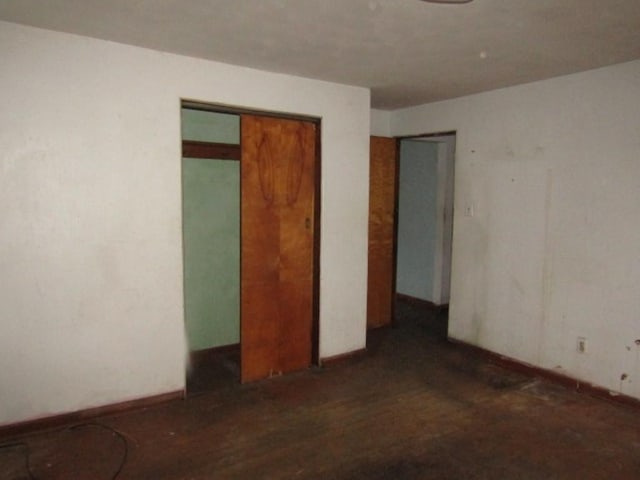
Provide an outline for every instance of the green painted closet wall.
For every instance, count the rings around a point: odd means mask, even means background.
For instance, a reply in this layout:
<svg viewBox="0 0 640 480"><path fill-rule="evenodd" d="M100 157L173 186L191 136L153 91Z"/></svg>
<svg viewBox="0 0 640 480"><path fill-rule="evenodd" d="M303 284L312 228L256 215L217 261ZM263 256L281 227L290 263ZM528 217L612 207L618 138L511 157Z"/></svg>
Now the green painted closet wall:
<svg viewBox="0 0 640 480"><path fill-rule="evenodd" d="M192 351L239 343L240 231L240 194L239 190L240 174L238 161L182 158L183 221L185 322L189 348ZM239 144L239 116L182 109L182 139L214 142Z"/></svg>

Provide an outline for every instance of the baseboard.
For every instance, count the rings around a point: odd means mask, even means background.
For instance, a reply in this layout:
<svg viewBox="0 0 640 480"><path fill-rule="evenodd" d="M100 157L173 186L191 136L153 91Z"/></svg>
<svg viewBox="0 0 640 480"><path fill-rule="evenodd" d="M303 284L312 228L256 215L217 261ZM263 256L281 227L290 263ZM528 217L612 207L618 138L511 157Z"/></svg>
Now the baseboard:
<svg viewBox="0 0 640 480"><path fill-rule="evenodd" d="M430 301L407 295L406 294L396 293L396 300L404 302L422 308L439 312L443 311L448 310L449 306L448 304L441 305L437 305Z"/></svg>
<svg viewBox="0 0 640 480"><path fill-rule="evenodd" d="M206 361L211 358L219 355L226 354L240 353L240 344L238 343L205 349L193 351L189 353L190 360L192 364L196 364L203 361Z"/></svg>
<svg viewBox="0 0 640 480"><path fill-rule="evenodd" d="M323 357L320 361L321 366L326 367L332 367L349 361L358 358L365 356L367 352L366 348L356 350L342 354L324 358Z"/></svg>
<svg viewBox="0 0 640 480"><path fill-rule="evenodd" d="M84 422L105 416L124 413L166 403L184 398L184 391L181 390L137 399L63 414L44 417L6 425L0 426L0 438L5 438L21 436L38 431L48 430L79 422Z"/></svg>
<svg viewBox="0 0 640 480"><path fill-rule="evenodd" d="M501 366L513 371L516 371L531 376L541 378L575 391L593 396L598 398L632 407L636 409L640 409L640 399L609 390L603 387L589 383L583 381L555 371L546 369L529 364L456 339L449 337L448 340L458 346L487 358L490 362Z"/></svg>

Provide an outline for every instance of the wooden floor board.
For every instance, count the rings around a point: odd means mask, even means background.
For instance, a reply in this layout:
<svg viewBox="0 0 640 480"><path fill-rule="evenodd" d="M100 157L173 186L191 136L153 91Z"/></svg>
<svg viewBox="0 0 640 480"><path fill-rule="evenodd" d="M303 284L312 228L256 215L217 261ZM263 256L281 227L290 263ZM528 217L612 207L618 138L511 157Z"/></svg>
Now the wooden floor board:
<svg viewBox="0 0 640 480"><path fill-rule="evenodd" d="M492 364L479 355L447 342L443 335L446 313L430 312L415 305L401 304L398 308L398 327L372 331L367 354L324 368L319 368L242 386L233 375L198 383L198 396L138 411L100 418L98 422L123 434L129 451L119 479L302 479L352 480L487 479L640 479L640 417L637 410L601 401ZM122 458L123 445L111 431L98 427L75 430L64 428L23 438L31 453L30 463L36 479L110 479ZM28 479L21 448L0 449L0 479ZM208 372L221 371L212 366Z"/></svg>

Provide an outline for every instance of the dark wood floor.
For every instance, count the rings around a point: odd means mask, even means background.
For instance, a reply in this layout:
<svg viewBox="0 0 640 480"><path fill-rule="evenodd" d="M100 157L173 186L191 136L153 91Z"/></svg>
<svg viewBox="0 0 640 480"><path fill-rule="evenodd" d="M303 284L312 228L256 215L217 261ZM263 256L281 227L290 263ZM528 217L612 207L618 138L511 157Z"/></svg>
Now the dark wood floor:
<svg viewBox="0 0 640 480"><path fill-rule="evenodd" d="M213 387L185 400L140 411L97 419L99 424L32 435L23 439L30 452L30 465L35 479L111 479L124 459L119 479L253 479L411 480L424 479L597 479L616 480L640 478L640 412L616 405L499 368L444 340L444 317L401 304L398 327L372 333L367 355L330 368L315 369L245 386L229 381L211 382ZM27 479L23 446L0 449L0 479ZM127 451L122 437L101 425L117 430L126 439Z"/></svg>

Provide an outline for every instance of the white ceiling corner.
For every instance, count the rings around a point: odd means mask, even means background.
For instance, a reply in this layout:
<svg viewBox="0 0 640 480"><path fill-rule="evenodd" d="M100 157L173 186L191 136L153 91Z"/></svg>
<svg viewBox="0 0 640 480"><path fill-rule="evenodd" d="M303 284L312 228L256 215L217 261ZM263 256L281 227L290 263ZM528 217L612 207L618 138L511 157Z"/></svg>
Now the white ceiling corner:
<svg viewBox="0 0 640 480"><path fill-rule="evenodd" d="M169 52L284 73L371 88L373 108L393 109L450 98L585 70L640 58L640 0L478 0L462 5L432 4L417 0L13 0L1 0L0 20L93 37Z"/></svg>

